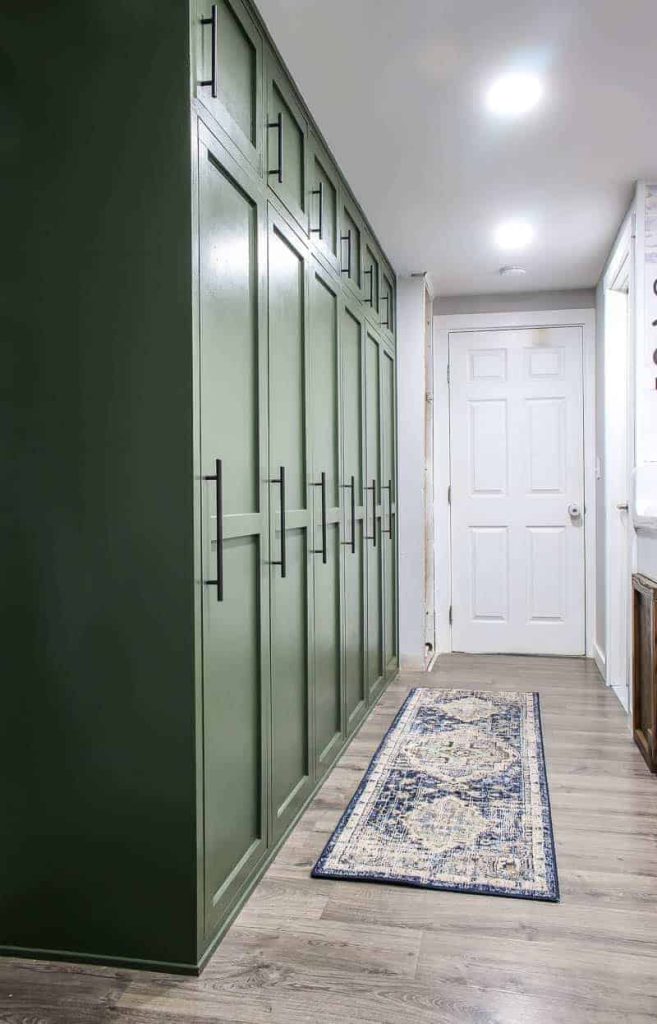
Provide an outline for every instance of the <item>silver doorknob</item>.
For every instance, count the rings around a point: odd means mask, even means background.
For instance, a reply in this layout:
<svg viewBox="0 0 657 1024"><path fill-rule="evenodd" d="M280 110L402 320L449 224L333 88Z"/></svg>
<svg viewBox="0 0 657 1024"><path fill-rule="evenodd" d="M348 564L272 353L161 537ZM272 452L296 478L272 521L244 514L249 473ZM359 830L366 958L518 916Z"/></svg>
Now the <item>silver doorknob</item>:
<svg viewBox="0 0 657 1024"><path fill-rule="evenodd" d="M620 502L622 503L617 503L616 508L620 511L628 511L629 509L629 504L626 502Z"/></svg>
<svg viewBox="0 0 657 1024"><path fill-rule="evenodd" d="M581 517L581 506L575 503L573 503L568 506L568 513L571 518L577 518Z"/></svg>

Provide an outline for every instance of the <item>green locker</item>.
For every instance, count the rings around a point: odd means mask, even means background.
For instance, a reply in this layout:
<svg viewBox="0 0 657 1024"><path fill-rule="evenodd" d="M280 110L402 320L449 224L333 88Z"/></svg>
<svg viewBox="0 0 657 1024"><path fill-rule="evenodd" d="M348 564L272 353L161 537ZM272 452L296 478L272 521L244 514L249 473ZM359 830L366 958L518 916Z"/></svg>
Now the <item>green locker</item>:
<svg viewBox="0 0 657 1024"><path fill-rule="evenodd" d="M306 119L292 88L274 55L270 53L267 62L267 116L266 175L269 186L280 199L306 234L308 231L308 197L306 185L306 153L308 129Z"/></svg>
<svg viewBox="0 0 657 1024"><path fill-rule="evenodd" d="M313 590L311 550L313 529L313 504L310 485L310 439L307 431L308 407L306 276L307 254L304 244L293 229L270 208L268 257L269 405L270 565L271 595L271 765L272 833L275 840L282 834L306 799L312 783L311 679Z"/></svg>
<svg viewBox="0 0 657 1024"><path fill-rule="evenodd" d="M397 597L397 539L396 446L395 355L383 344L380 349L381 361L381 389L382 435L383 448L382 453L382 533L384 588L384 658L386 680L392 679L398 670L398 648L397 625L398 618Z"/></svg>
<svg viewBox="0 0 657 1024"><path fill-rule="evenodd" d="M344 281L353 291L356 297L360 299L363 278L362 271L362 231L360 219L350 201L346 200L342 203L339 256L340 272Z"/></svg>
<svg viewBox="0 0 657 1024"><path fill-rule="evenodd" d="M310 268L310 379L311 383L310 428L312 451L313 530L314 694L314 736L317 773L322 775L334 758L343 736L341 594L341 524L340 391L338 337L339 311L338 286L316 260L312 260Z"/></svg>
<svg viewBox="0 0 657 1024"><path fill-rule="evenodd" d="M338 206L339 198L339 176L325 150L315 135L311 134L310 140L309 207L309 234L319 250L319 254L326 258L331 269L339 272L338 256L339 250Z"/></svg>
<svg viewBox="0 0 657 1024"><path fill-rule="evenodd" d="M343 468L342 477L344 592L344 669L347 730L351 734L365 712L367 703L366 670L366 647L365 512L364 383L364 340L362 313L355 303L343 300L341 312L341 364Z"/></svg>
<svg viewBox="0 0 657 1024"><path fill-rule="evenodd" d="M365 304L367 314L371 317L376 326L380 326L379 312L380 300L380 269L378 257L372 241L368 238L364 247L363 270L363 300Z"/></svg>
<svg viewBox="0 0 657 1024"><path fill-rule="evenodd" d="M365 334L366 482L365 493L366 522L367 604L366 639L367 651L367 690L370 703L378 698L385 682L383 636L384 599L383 594L383 561L381 519L382 427L380 383L381 364L380 339L366 321Z"/></svg>

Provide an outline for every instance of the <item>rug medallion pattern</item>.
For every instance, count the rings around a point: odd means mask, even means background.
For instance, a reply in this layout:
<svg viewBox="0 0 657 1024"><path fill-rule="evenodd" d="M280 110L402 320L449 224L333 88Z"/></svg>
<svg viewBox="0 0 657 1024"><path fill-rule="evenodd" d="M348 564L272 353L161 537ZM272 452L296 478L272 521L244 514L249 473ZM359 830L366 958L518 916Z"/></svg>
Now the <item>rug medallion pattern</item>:
<svg viewBox="0 0 657 1024"><path fill-rule="evenodd" d="M312 872L315 877L377 881L430 888L554 901L560 899L543 749L538 693L412 689L372 761L363 780Z"/></svg>

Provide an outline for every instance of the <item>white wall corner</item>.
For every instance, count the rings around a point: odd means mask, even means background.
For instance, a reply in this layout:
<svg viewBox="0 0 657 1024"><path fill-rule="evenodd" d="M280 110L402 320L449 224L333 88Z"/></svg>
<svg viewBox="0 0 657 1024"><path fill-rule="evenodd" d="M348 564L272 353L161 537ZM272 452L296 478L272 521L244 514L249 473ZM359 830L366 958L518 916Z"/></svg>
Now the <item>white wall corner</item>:
<svg viewBox="0 0 657 1024"><path fill-rule="evenodd" d="M424 666L424 552L425 530L424 495L424 418L425 396L424 343L424 277L398 278L397 302L398 449L399 499L399 594L400 664L404 667Z"/></svg>
<svg viewBox="0 0 657 1024"><path fill-rule="evenodd" d="M597 641L593 641L593 656L595 663L602 678L606 683L606 660L604 652L600 647Z"/></svg>

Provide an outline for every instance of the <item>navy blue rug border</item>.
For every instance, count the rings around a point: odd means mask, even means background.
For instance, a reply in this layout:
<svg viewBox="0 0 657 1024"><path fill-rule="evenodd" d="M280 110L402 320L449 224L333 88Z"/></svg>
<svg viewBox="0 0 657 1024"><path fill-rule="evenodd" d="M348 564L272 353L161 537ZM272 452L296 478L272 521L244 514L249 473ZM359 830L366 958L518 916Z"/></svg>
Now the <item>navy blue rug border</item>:
<svg viewBox="0 0 657 1024"><path fill-rule="evenodd" d="M551 804L547 776L539 692L532 691L508 691L532 696L537 724L537 756L539 767L544 823L548 828L550 840L548 849L551 855L551 872L553 887L549 894L528 892L520 893L489 885L457 884L424 881L408 876L382 876L365 873L344 873L324 867L371 775L377 765L389 736L397 726L408 704L418 690L427 689L448 693L457 689L462 692L486 692L456 688L415 687L410 690L380 742L353 796L311 871L311 877L344 881L367 882L439 891L449 891L475 895L503 896L507 898L556 903L560 901L560 894Z"/></svg>

